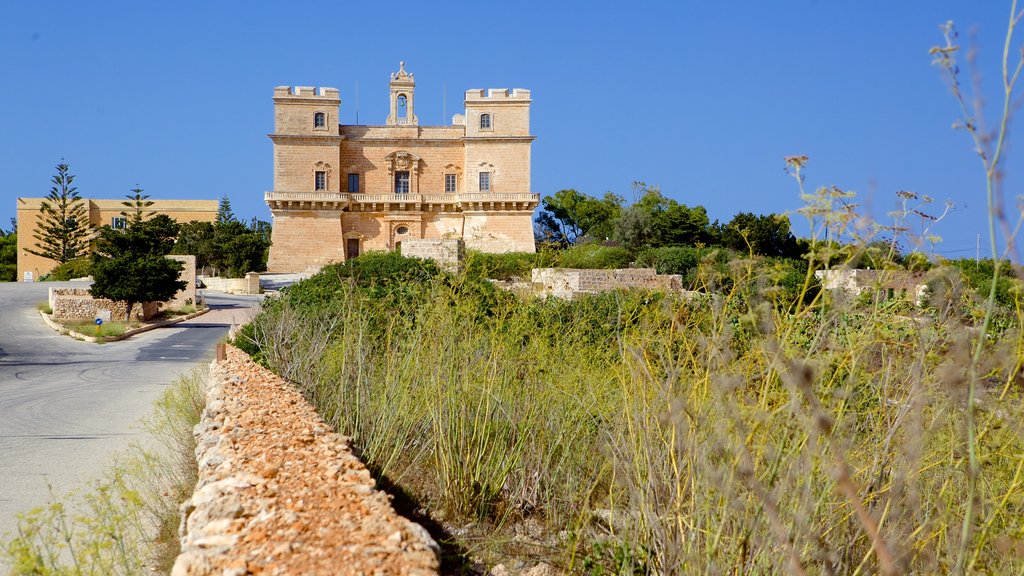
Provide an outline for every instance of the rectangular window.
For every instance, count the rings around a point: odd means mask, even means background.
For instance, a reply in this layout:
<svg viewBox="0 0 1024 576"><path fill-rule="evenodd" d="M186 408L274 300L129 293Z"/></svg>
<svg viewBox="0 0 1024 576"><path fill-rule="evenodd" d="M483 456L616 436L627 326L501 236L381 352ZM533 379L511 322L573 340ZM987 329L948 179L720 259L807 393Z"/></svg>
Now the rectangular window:
<svg viewBox="0 0 1024 576"><path fill-rule="evenodd" d="M325 113L321 112L316 112L314 115L314 128L326 128L326 117Z"/></svg>
<svg viewBox="0 0 1024 576"><path fill-rule="evenodd" d="M490 172L479 172L479 190L482 192L489 192L491 188Z"/></svg>
<svg viewBox="0 0 1024 576"><path fill-rule="evenodd" d="M445 174L445 182L444 191L447 193L452 193L456 192L456 174Z"/></svg>
<svg viewBox="0 0 1024 576"><path fill-rule="evenodd" d="M315 171L315 190L322 191L327 189L327 178L326 171Z"/></svg>
<svg viewBox="0 0 1024 576"><path fill-rule="evenodd" d="M395 194L405 194L409 193L410 174L409 171L395 171L395 184L394 188Z"/></svg>
<svg viewBox="0 0 1024 576"><path fill-rule="evenodd" d="M113 217L111 223L111 229L126 229L126 217Z"/></svg>
<svg viewBox="0 0 1024 576"><path fill-rule="evenodd" d="M349 173L348 176L348 193L359 193L359 173Z"/></svg>

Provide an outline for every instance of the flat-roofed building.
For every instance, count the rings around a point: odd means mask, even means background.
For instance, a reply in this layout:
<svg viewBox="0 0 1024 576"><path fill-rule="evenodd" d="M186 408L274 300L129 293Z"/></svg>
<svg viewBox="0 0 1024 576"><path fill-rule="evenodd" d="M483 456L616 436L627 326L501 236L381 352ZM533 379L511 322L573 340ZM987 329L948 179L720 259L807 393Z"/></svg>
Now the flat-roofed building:
<svg viewBox="0 0 1024 576"><path fill-rule="evenodd" d="M56 261L30 253L29 249L38 249L36 245L38 241L35 237L40 216L40 209L46 198L17 198L17 257L18 281L36 281L57 266ZM215 221L219 203L215 200L171 200L149 199L154 203L145 209L147 213L164 214L181 223L192 221ZM88 214L90 228L96 229L106 225L122 229L126 223L122 212L132 212L123 203L128 200L95 199L83 198L79 201L85 206Z"/></svg>

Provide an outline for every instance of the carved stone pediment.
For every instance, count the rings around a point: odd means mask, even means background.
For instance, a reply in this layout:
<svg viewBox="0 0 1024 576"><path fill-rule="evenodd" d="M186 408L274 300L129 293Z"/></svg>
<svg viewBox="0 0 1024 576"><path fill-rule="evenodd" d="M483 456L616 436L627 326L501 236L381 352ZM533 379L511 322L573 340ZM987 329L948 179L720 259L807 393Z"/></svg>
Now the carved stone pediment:
<svg viewBox="0 0 1024 576"><path fill-rule="evenodd" d="M399 171L409 171L412 173L418 173L422 166L422 159L414 154L404 151L396 151L385 156L385 161L389 174Z"/></svg>

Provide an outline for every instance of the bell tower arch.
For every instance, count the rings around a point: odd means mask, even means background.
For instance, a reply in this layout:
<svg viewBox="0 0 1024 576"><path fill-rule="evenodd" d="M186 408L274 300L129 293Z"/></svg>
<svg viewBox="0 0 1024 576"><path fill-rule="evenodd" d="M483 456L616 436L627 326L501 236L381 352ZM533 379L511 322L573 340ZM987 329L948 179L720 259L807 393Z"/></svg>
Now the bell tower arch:
<svg viewBox="0 0 1024 576"><path fill-rule="evenodd" d="M414 95L415 83L413 75L404 70L404 61L402 61L398 72L391 74L390 89L390 112L385 125L418 125L418 120L414 113Z"/></svg>

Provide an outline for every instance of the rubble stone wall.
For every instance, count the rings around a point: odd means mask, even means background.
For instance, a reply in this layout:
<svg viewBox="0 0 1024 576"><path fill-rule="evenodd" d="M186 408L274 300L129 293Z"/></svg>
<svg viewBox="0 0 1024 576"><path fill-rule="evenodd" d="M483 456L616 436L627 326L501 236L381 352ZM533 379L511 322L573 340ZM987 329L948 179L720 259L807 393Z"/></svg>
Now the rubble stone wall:
<svg viewBox="0 0 1024 576"><path fill-rule="evenodd" d="M227 574L376 574L419 575L436 574L439 567L438 546L422 527L394 513L388 496L377 490L369 472L350 450L348 439L333 432L290 384L252 361L238 349L228 346L225 360L212 363L206 391L207 405L196 431L199 478L194 494L181 508L181 552L172 571L172 576Z"/></svg>
<svg viewBox="0 0 1024 576"><path fill-rule="evenodd" d="M126 315L127 302L93 298L88 288L49 288L49 302L53 318L67 320L96 318L99 310L110 310L112 320L123 320ZM148 320L157 314L159 310L159 303L155 302L138 303L133 306L133 314L136 319L143 320Z"/></svg>
<svg viewBox="0 0 1024 576"><path fill-rule="evenodd" d="M437 240L421 239L403 241L401 247L403 256L434 260L441 268L450 271L456 271L461 267L465 257L465 242L460 239L443 239Z"/></svg>
<svg viewBox="0 0 1024 576"><path fill-rule="evenodd" d="M532 282L539 286L542 293L564 298L571 298L578 294L591 294L618 289L641 289L667 291L682 291L682 280L680 275L660 275L652 268L637 268L608 270L597 269L538 268L532 270Z"/></svg>
<svg viewBox="0 0 1024 576"><path fill-rule="evenodd" d="M180 290L168 301L161 304L161 309L179 309L185 306L196 306L196 257L193 255L168 255L167 258L179 261L183 266L178 278L186 283L185 288Z"/></svg>

